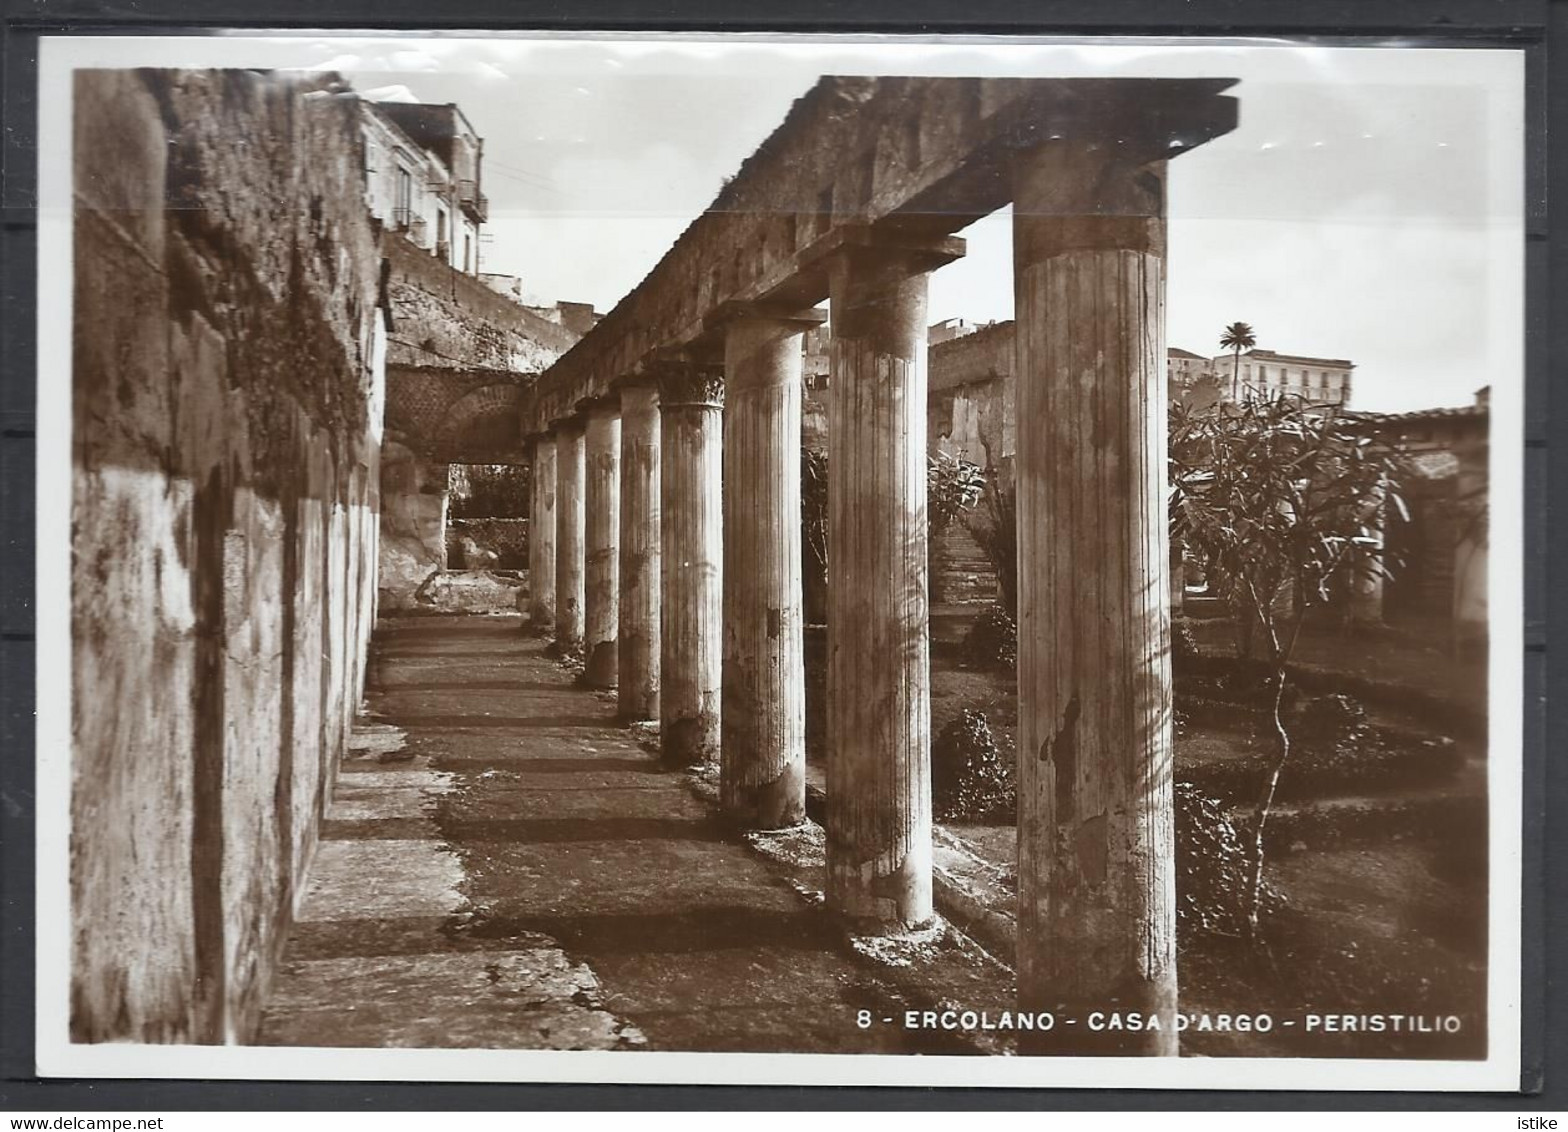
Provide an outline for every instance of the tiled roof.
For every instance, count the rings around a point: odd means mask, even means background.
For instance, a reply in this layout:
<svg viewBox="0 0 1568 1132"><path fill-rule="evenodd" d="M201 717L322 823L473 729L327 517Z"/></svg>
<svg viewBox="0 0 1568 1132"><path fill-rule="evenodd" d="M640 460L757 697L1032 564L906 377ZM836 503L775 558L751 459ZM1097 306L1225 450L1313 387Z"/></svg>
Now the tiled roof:
<svg viewBox="0 0 1568 1132"><path fill-rule="evenodd" d="M1469 405L1454 407L1437 407L1390 414L1370 413L1364 415L1368 418L1383 423L1420 423L1431 420L1476 418L1481 420L1489 415L1489 407L1480 405Z"/></svg>

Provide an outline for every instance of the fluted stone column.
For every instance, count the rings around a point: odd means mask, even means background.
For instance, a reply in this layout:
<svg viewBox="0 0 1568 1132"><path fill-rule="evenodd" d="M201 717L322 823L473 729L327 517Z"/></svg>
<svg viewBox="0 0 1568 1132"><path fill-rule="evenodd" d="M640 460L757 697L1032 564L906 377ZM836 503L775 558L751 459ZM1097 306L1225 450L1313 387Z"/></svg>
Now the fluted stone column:
<svg viewBox="0 0 1568 1132"><path fill-rule="evenodd" d="M829 511L827 852L829 905L860 931L892 931L925 923L932 915L926 460L926 320L928 272L951 257L877 247L856 247L837 254L830 273L832 339L828 440Z"/></svg>
<svg viewBox="0 0 1568 1132"><path fill-rule="evenodd" d="M1085 1054L1175 1054L1176 981L1169 549L1167 509L1165 349L1164 345L1165 161L1134 164L1103 144L1063 140L1016 155L1014 217L1017 407L1017 509L1019 533L1018 972L1021 1007L1082 1019L1092 1010L1160 1014L1161 1030L1091 1032L1082 1023L1046 1034L1038 1048Z"/></svg>
<svg viewBox="0 0 1568 1132"><path fill-rule="evenodd" d="M555 604L556 497L557 487L556 448L554 436L542 435L535 438L530 482L531 500L529 531L529 617L531 631L547 636L553 631Z"/></svg>
<svg viewBox="0 0 1568 1132"><path fill-rule="evenodd" d="M620 473L621 424L617 397L599 399L587 408L585 439L585 556L584 609L585 683L592 688L610 688L616 685L618 665L617 644L619 587Z"/></svg>
<svg viewBox="0 0 1568 1132"><path fill-rule="evenodd" d="M660 612L660 412L657 385L649 378L620 382L621 424L621 481L618 651L619 655L618 707L622 720L656 720L659 714Z"/></svg>
<svg viewBox="0 0 1568 1132"><path fill-rule="evenodd" d="M560 652L574 652L582 647L584 632L585 534L584 484L585 476L584 421L578 416L559 422L555 428L557 476L556 511L557 516L556 567L555 644Z"/></svg>
<svg viewBox="0 0 1568 1132"><path fill-rule="evenodd" d="M745 828L773 829L798 824L805 817L805 692L802 593L800 473L803 321L744 314L727 325L725 333L726 403L724 413L724 639L720 792L723 809Z"/></svg>
<svg viewBox="0 0 1568 1132"><path fill-rule="evenodd" d="M716 367L669 361L661 370L661 602L660 727L663 758L671 766L687 766L717 759L720 740L722 573L722 372Z"/></svg>

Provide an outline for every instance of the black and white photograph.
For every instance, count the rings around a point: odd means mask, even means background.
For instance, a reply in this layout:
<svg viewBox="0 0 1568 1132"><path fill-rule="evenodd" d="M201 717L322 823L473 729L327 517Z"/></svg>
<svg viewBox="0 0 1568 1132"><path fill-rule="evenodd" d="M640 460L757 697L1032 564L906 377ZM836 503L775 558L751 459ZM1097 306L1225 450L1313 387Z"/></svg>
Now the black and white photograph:
<svg viewBox="0 0 1568 1132"><path fill-rule="evenodd" d="M1517 50L1241 41L683 34L235 34L45 38L40 67L37 1064L43 1076L1511 1091L1520 1081L1525 65Z"/></svg>

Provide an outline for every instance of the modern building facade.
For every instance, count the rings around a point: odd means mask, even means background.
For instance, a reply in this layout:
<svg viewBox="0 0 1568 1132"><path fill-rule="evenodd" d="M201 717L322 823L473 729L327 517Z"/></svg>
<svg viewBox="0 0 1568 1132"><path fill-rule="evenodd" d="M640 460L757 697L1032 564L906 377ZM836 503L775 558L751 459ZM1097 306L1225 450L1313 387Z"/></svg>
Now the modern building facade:
<svg viewBox="0 0 1568 1132"><path fill-rule="evenodd" d="M471 275L480 275L480 234L488 218L488 201L481 190L483 142L456 104L437 104L365 98L361 100L365 144L366 182L371 215L410 242L459 271Z"/></svg>
<svg viewBox="0 0 1568 1132"><path fill-rule="evenodd" d="M1278 353L1274 351L1254 348L1238 355L1227 353L1214 356L1208 363L1226 399L1239 400L1249 395L1254 397L1287 395L1300 398L1310 404L1348 406L1351 398L1353 363L1348 360Z"/></svg>

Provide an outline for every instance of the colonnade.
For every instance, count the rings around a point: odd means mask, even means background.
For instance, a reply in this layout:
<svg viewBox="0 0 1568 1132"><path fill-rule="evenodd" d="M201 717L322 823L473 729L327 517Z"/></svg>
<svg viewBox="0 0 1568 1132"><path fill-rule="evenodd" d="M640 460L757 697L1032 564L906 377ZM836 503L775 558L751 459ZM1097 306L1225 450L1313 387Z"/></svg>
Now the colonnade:
<svg viewBox="0 0 1568 1132"><path fill-rule="evenodd" d="M589 686L617 689L622 718L659 720L663 760L673 768L717 761L722 807L744 828L794 826L805 816L805 693L800 480L803 334L826 317L819 311L730 304L700 347L660 354L533 440L536 482L555 472L554 489L535 483L531 561L553 563L553 599L536 586L529 605L539 626L567 650L583 649ZM834 748L828 762L829 900L853 924L870 931L922 924L932 919L929 666L926 530L926 289L931 271L960 254L958 240L921 243L867 242L843 248L828 267L834 324L829 428L830 568L828 722Z"/></svg>
<svg viewBox="0 0 1568 1132"><path fill-rule="evenodd" d="M1174 1008L1174 839L1171 802L1170 549L1165 518L1164 159L1129 161L1100 145L1052 142L1012 154L1017 336L1019 581L1019 975L1023 1004L1042 1011ZM821 312L728 301L696 339L657 352L534 440L536 477L556 480L535 490L535 561L554 565L553 600L537 590L530 608L563 645L587 647L590 684L616 687L625 719L659 718L664 759L673 766L716 760L723 808L744 828L786 827L804 816L805 712L800 525L801 336ZM913 237L865 230L819 264L831 310L826 820L829 906L858 930L895 933L933 918L926 475L927 287L931 272L962 253L961 240ZM1174 1035L1111 1034L1095 1052L1171 1052Z"/></svg>

